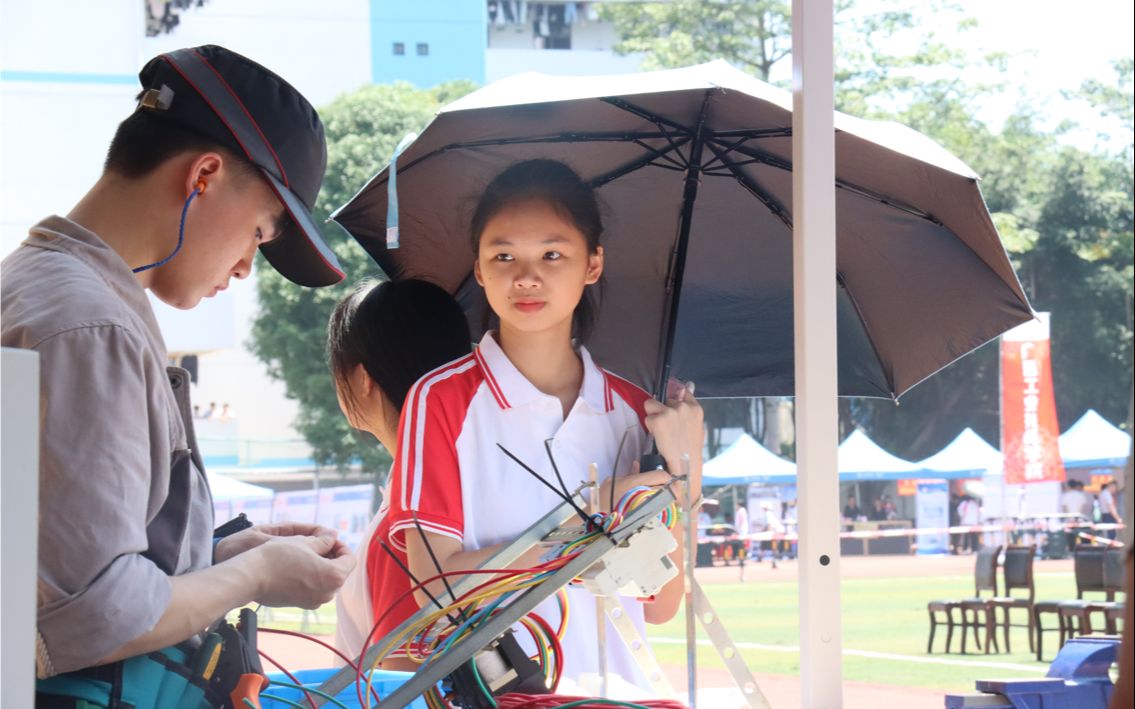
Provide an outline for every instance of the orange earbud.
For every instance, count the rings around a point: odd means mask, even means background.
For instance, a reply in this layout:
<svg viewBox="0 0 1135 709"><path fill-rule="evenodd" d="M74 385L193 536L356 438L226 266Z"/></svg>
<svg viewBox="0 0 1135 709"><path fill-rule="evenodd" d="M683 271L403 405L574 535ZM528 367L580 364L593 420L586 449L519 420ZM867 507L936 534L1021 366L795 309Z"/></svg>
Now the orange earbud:
<svg viewBox="0 0 1135 709"><path fill-rule="evenodd" d="M207 182L203 179L199 179L195 184L196 191L200 194L205 194L207 187Z"/></svg>

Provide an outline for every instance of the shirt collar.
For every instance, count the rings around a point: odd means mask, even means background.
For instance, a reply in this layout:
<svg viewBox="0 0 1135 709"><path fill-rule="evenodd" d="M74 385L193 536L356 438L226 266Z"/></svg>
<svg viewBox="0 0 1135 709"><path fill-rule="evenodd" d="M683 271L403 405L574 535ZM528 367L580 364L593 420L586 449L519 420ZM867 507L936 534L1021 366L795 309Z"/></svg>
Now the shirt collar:
<svg viewBox="0 0 1135 709"><path fill-rule="evenodd" d="M28 238L24 242L27 246L68 253L88 265L139 318L144 323L151 346L165 356L167 350L149 298L126 262L94 232L67 218L59 216L52 216L43 220L30 229Z"/></svg>
<svg viewBox="0 0 1135 709"><path fill-rule="evenodd" d="M538 390L514 365L500 347L493 331L487 331L475 351L475 357L485 376L489 389L502 409L523 406L550 396ZM576 350L582 360L584 375L580 396L595 412L607 412L613 409L611 392L606 375L594 362L586 348L581 345Z"/></svg>

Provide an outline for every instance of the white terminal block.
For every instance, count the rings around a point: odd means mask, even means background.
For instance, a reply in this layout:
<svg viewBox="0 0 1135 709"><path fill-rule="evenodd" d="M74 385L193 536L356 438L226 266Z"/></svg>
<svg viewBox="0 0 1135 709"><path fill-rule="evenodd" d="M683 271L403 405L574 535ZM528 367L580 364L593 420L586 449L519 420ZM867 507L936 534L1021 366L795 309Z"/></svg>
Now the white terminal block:
<svg viewBox="0 0 1135 709"><path fill-rule="evenodd" d="M656 519L606 555L587 570L580 577L585 588L598 596L611 596L648 597L656 594L665 584L678 575L679 571L669 557L669 553L676 549L677 543L672 534Z"/></svg>

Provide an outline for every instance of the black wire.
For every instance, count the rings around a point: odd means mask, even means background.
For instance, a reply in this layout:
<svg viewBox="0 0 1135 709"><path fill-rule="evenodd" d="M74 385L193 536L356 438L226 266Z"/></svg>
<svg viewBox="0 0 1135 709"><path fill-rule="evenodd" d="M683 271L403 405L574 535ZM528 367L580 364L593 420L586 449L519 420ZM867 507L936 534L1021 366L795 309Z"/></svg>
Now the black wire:
<svg viewBox="0 0 1135 709"><path fill-rule="evenodd" d="M527 465L502 445L498 442L496 445L510 458L540 482L551 490L554 494L572 507L586 524L589 530L596 526L594 521L574 501L571 496L566 495L546 480L538 473Z"/></svg>
<svg viewBox="0 0 1135 709"><path fill-rule="evenodd" d="M411 510L411 516L414 524L421 537L433 564L453 602L456 604L458 600L451 586L448 581L431 545L418 519L415 511ZM467 617L461 608L458 611L463 621Z"/></svg>
<svg viewBox="0 0 1135 709"><path fill-rule="evenodd" d="M439 609L444 610L445 608L416 577L410 570L396 555L387 545L384 541L379 540L380 546L395 562L411 580L415 586L419 587ZM459 626L461 623L451 615L446 614L450 621L455 626Z"/></svg>
<svg viewBox="0 0 1135 709"><path fill-rule="evenodd" d="M544 444L545 450L557 479L565 496L570 496L571 494L567 487L555 461L551 448L552 439L545 439Z"/></svg>

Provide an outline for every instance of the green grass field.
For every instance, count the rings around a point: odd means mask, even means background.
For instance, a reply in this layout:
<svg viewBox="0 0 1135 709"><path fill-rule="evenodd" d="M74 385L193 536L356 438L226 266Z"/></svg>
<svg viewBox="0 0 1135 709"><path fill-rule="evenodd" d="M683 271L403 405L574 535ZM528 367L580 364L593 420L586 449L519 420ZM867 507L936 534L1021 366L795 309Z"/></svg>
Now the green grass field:
<svg viewBox="0 0 1135 709"><path fill-rule="evenodd" d="M846 579L842 583L843 679L885 684L914 686L938 689L969 690L977 678L1042 677L1049 663L1038 663L1029 651L1026 629L1011 629L1012 654L978 654L970 638L967 655L960 655L960 629L955 631L951 655L940 654L945 642L945 625L939 625L933 656L925 654L929 628L927 600L973 596L973 580L971 576ZM716 584L703 587L751 669L758 673L793 674L799 673L797 583L793 581ZM681 665L685 664L685 617L681 613L672 622L648 629L660 663ZM1037 599L1059 599L1076 597L1072 574L1037 574ZM724 667L712 646L699 645L698 661L701 666ZM1052 660L1059 636L1046 632L1045 658ZM1024 622L1024 611L1016 611L1013 622ZM871 656L871 652L902 656L896 658ZM1005 664L1020 667L987 667L983 663ZM747 649L745 643L761 646Z"/></svg>

